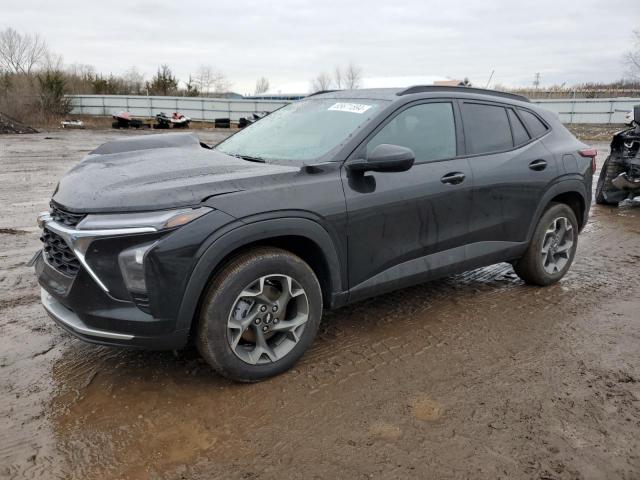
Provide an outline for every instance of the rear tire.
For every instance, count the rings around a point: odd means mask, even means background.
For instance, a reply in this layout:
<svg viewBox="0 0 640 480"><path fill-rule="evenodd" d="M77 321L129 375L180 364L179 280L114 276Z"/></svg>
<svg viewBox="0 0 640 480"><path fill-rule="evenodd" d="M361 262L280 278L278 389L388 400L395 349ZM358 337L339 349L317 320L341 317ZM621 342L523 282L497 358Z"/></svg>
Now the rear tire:
<svg viewBox="0 0 640 480"><path fill-rule="evenodd" d="M578 242L578 225L575 214L568 205L559 203L552 203L541 217L536 227L530 244L523 257L514 263L514 269L517 275L528 284L542 286L550 285L560 280L570 268L574 258Z"/></svg>
<svg viewBox="0 0 640 480"><path fill-rule="evenodd" d="M259 247L246 251L230 261L210 282L203 299L197 332L196 342L200 354L217 372L230 379L243 382L253 382L277 375L291 368L313 342L319 326L322 314L322 295L320 285L312 269L298 257L284 250L276 248Z"/></svg>
<svg viewBox="0 0 640 480"><path fill-rule="evenodd" d="M602 166L599 177L597 182L595 200L596 203L602 205L617 205L618 201L611 201L607 200L605 193L612 188L612 182L622 171L615 161L611 154L609 155Z"/></svg>

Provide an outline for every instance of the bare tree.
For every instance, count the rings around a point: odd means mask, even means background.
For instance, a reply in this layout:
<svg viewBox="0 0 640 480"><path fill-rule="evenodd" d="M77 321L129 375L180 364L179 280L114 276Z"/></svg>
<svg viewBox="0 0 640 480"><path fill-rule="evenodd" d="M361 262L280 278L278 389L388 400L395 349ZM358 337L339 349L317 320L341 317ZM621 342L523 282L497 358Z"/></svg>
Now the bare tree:
<svg viewBox="0 0 640 480"><path fill-rule="evenodd" d="M69 93L79 94L88 93L93 93L93 83L97 77L96 71L94 66L86 64L75 63L67 66L66 67L67 86Z"/></svg>
<svg viewBox="0 0 640 480"><path fill-rule="evenodd" d="M194 85L199 91L201 95L206 95L212 92L215 93L224 93L230 88L231 84L222 72L208 65L201 65L192 77L192 81Z"/></svg>
<svg viewBox="0 0 640 480"><path fill-rule="evenodd" d="M218 70L215 70L212 80L213 90L214 94L219 94L227 92L231 88L232 84L222 72Z"/></svg>
<svg viewBox="0 0 640 480"><path fill-rule="evenodd" d="M342 89L343 77L342 70L340 66L336 66L334 73L334 81L337 89Z"/></svg>
<svg viewBox="0 0 640 480"><path fill-rule="evenodd" d="M186 90L183 91L184 96L191 97L198 97L200 94L197 87L194 82L191 75L190 74L189 79L186 83Z"/></svg>
<svg viewBox="0 0 640 480"><path fill-rule="evenodd" d="M344 85L346 89L356 89L361 88L362 84L362 68L353 62L349 62L345 70L344 75Z"/></svg>
<svg viewBox="0 0 640 480"><path fill-rule="evenodd" d="M94 65L76 63L68 65L66 69L69 75L77 77L83 80L89 80L93 79L96 75L96 71Z"/></svg>
<svg viewBox="0 0 640 480"><path fill-rule="evenodd" d="M628 74L632 79L636 80L640 80L640 29L638 29L633 31L633 45L632 49L625 53L624 57L624 61L628 68Z"/></svg>
<svg viewBox="0 0 640 480"><path fill-rule="evenodd" d="M315 78L311 80L311 88L312 92L316 92L330 89L331 87L332 81L330 76L324 72L318 74Z"/></svg>
<svg viewBox="0 0 640 480"><path fill-rule="evenodd" d="M197 87L201 94L205 95L208 94L212 86L213 80L213 71L212 67L204 65L200 65L196 73L192 76L192 80L195 86Z"/></svg>
<svg viewBox="0 0 640 480"><path fill-rule="evenodd" d="M20 73L29 75L33 72L34 68L44 61L47 54L47 47L45 42L37 35L22 34L11 28L8 28L0 32L0 68L13 73Z"/></svg>
<svg viewBox="0 0 640 480"><path fill-rule="evenodd" d="M143 92L145 84L144 75L134 66L133 66L125 72L123 76L123 80L127 89L129 93L134 94L140 94Z"/></svg>
<svg viewBox="0 0 640 480"><path fill-rule="evenodd" d="M43 58L40 62L41 68L46 71L55 71L60 72L64 69L63 62L64 64L62 55L52 52L46 49Z"/></svg>
<svg viewBox="0 0 640 480"><path fill-rule="evenodd" d="M268 91L270 86L269 84L269 80L265 77L261 77L256 80L255 92L254 95L260 95Z"/></svg>

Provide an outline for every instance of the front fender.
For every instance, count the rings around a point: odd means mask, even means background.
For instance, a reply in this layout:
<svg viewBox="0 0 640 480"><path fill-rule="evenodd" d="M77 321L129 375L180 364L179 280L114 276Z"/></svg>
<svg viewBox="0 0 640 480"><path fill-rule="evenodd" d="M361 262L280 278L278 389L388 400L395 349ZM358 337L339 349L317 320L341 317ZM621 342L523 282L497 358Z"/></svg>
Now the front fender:
<svg viewBox="0 0 640 480"><path fill-rule="evenodd" d="M271 238L283 236L302 236L312 241L322 250L330 275L331 293L338 293L343 291L342 265L340 261L334 244L328 232L318 223L307 218L273 218L246 223L238 221L213 234L201 248L201 253L188 281L180 306L176 329L185 329L190 327L197 310L201 297L213 273L232 252L246 245Z"/></svg>

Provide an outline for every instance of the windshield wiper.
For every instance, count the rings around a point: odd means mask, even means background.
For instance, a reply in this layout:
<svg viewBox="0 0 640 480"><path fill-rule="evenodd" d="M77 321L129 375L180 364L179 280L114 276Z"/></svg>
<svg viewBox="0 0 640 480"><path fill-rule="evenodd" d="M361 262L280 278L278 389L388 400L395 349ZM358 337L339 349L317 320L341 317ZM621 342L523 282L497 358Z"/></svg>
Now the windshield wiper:
<svg viewBox="0 0 640 480"><path fill-rule="evenodd" d="M258 157L250 156L246 155L242 155L238 154L240 155L233 155L236 156L238 158L240 158L248 161L260 163L266 163L266 160L262 158Z"/></svg>

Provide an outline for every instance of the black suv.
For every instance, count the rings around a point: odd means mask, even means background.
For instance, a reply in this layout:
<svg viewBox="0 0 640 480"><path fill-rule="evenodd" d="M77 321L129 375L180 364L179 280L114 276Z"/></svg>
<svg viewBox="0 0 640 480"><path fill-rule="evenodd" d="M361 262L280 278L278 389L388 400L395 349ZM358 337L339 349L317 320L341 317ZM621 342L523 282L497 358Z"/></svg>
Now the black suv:
<svg viewBox="0 0 640 480"><path fill-rule="evenodd" d="M498 262L511 262L517 274L527 283L544 286L557 281L567 272L576 252L578 233L587 222L596 152L575 139L552 114L517 96L493 91L451 87L414 87L407 89L339 91L317 94L282 108L211 148L191 134L146 135L109 142L97 148L62 178L51 200L51 211L39 217L44 247L34 260L45 309L64 329L89 342L156 349L179 349L193 337L203 357L219 372L235 380L254 381L283 372L294 364L314 340L324 308L334 308L384 292Z"/></svg>

